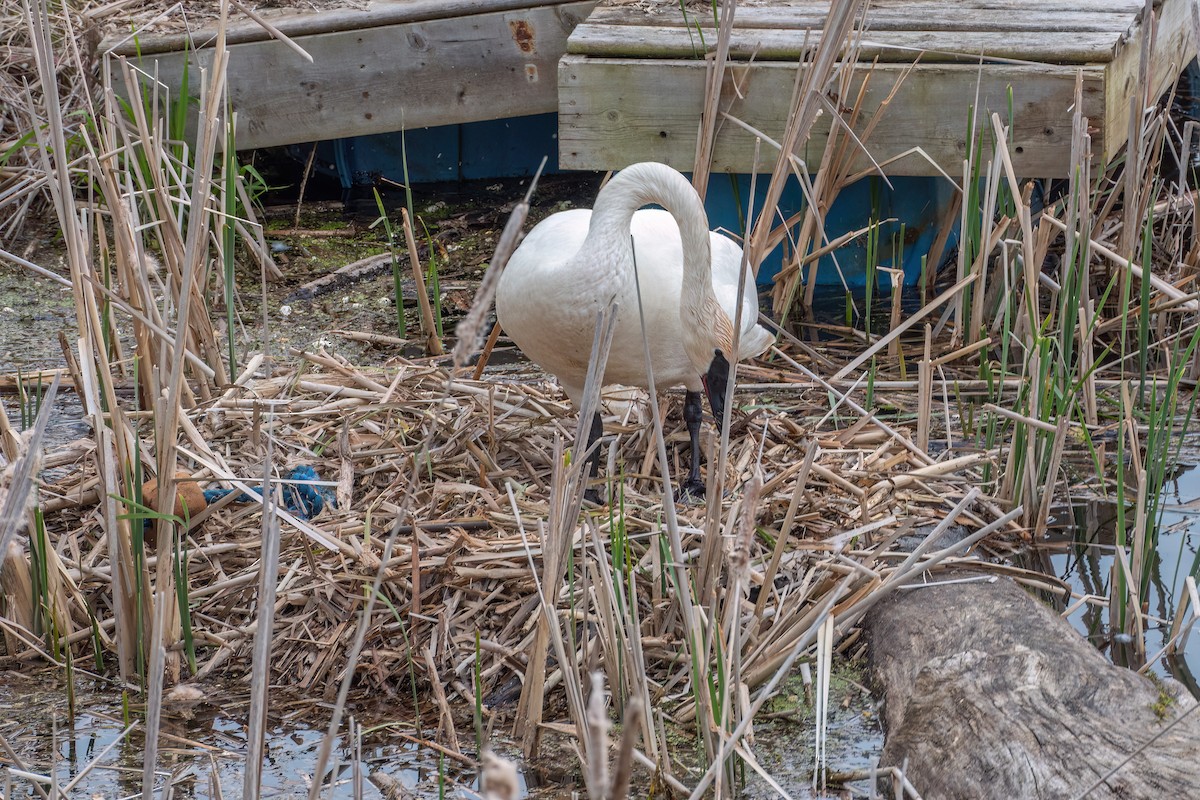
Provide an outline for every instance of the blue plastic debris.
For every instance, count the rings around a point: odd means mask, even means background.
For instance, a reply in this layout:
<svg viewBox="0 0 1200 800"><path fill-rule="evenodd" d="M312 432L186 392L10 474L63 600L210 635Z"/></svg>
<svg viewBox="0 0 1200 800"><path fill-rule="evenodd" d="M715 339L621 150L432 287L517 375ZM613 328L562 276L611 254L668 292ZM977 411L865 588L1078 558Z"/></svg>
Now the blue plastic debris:
<svg viewBox="0 0 1200 800"><path fill-rule="evenodd" d="M283 486L283 498L286 509L295 516L307 520L319 515L327 502L336 508L336 500L311 483L288 483ZM288 475L286 480L300 482L320 480L317 473L311 466L297 466ZM236 491L232 489L206 489L204 493L205 501L210 504ZM242 492L231 501L241 503L255 501L259 496L257 492L251 493Z"/></svg>

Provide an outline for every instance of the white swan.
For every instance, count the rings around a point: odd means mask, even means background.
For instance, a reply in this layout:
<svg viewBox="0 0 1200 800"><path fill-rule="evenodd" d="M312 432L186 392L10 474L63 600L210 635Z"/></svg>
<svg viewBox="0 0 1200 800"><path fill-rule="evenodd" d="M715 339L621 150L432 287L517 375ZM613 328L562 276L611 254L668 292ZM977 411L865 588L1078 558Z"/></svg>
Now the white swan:
<svg viewBox="0 0 1200 800"><path fill-rule="evenodd" d="M635 255L656 387L685 386L684 414L692 451L691 468L683 491L697 496L704 492L699 473L700 390L704 390L720 425L732 346L742 249L730 239L709 230L704 206L691 184L675 169L659 163L639 163L622 170L601 189L592 208L555 213L535 226L509 259L497 289L496 310L502 328L527 356L557 378L577 408L581 402L598 312L614 299L619 305L616 327L604 375L605 384L648 386L634 275ZM767 349L774 337L757 323L757 299L753 281L747 277L738 358L754 357ZM592 420L590 443L601 434L599 414ZM649 204L658 204L667 210L638 209Z"/></svg>

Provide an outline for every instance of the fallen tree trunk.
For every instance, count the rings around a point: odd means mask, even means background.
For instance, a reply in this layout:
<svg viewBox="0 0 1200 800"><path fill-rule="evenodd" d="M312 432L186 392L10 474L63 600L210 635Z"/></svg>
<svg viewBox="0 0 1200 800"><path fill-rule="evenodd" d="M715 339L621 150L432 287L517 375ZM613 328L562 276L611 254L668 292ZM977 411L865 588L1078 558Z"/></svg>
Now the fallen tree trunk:
<svg viewBox="0 0 1200 800"><path fill-rule="evenodd" d="M1200 713L1195 713L1196 702L1176 681L1155 681L1114 665L1073 630L1070 625L1008 579L934 584L897 592L874 608L864 621L875 683L884 698L885 765L907 765L905 774L926 800L941 798L1173 798L1200 797Z"/></svg>

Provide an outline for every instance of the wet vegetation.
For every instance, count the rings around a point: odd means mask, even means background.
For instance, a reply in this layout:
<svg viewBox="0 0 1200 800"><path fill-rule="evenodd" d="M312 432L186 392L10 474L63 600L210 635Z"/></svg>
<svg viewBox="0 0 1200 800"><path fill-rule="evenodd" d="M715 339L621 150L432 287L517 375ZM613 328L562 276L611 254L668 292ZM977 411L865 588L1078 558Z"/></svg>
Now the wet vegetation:
<svg viewBox="0 0 1200 800"><path fill-rule="evenodd" d="M395 776L367 757L378 742L417 744L438 766L418 778L423 797L462 789L497 798L517 797L513 764L494 749L586 786L589 797L730 795L776 785L778 764L756 758L754 738L816 738L799 782L830 786L876 773L839 771L827 742L833 706L860 694L846 670L862 656L855 625L890 592L964 563L1010 575L1096 617L1106 636L1123 638L1139 668L1181 648L1198 608L1193 566L1168 621L1148 611L1152 562L1162 527L1162 491L1180 462L1200 363L1195 190L1163 162L1192 164L1169 112L1149 98L1124 159L1097 165L1076 103L1071 174L1050 203L1035 210L1033 183L1015 175L1007 147L1011 109L964 108L970 151L956 203L960 243L935 256L918 290L894 288L883 271L863 297L846 293L842 321L814 321L806 267L830 241L817 214L857 175L849 139L835 127L829 146L845 155L814 166L764 153L763 181L804 183L809 210L781 225L771 206L748 210L747 269L785 238L791 259L771 293L776 344L761 360L739 367L723 433L706 432L708 505L676 503L684 431L678 395L608 394L603 401L608 505L584 505L586 432L556 386L513 354L486 314L491 298L478 282L502 266L521 224L595 196L596 180L541 179L532 207L523 199L532 182L447 200L416 192L383 196L350 222L305 204L272 207L270 174L236 155L223 124L225 43L219 37L201 97L143 95L127 64L100 68L101 84L89 91L69 12L26 5L21 24L35 90L21 97L24 132L0 153L5 243L0 258L34 274L52 304L25 296L27 283L0 285L10 329L62 330L62 367L36 371L11 344L0 443L7 468L0 511L3 663L13 670L47 666L68 728L103 695L131 790L219 793L227 763L169 769L170 759L208 751L177 730L181 705L238 721L235 794L261 796L268 738L280 722L305 722L310 798L339 782L403 797ZM1059 499L1102 498L1115 508L1112 574L1089 593L1005 559L1048 533ZM835 3L782 143L806 139L823 91L855 97L833 55L857 41L857 3ZM0 729L10 765L3 780L68 797L55 766L24 762ZM45 439L55 396L79 398L87 435ZM468 344L454 353L456 323L470 310ZM1146 646L1148 628L1168 628L1158 653ZM184 137L184 113L198 106L199 131ZM313 284L349 264L356 274Z"/></svg>

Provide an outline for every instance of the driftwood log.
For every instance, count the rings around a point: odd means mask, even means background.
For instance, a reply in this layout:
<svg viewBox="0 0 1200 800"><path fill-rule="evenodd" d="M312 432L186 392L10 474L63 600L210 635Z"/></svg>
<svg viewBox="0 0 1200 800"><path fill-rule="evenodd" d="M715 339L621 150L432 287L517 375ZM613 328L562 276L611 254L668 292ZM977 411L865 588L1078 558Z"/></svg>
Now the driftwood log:
<svg viewBox="0 0 1200 800"><path fill-rule="evenodd" d="M1200 798L1200 719L1195 700L1175 681L1156 681L1113 665L1057 615L1007 579L934 584L900 591L874 609L863 622L870 648L872 677L884 700L885 766L907 765L905 774L926 800L1004 798Z"/></svg>

